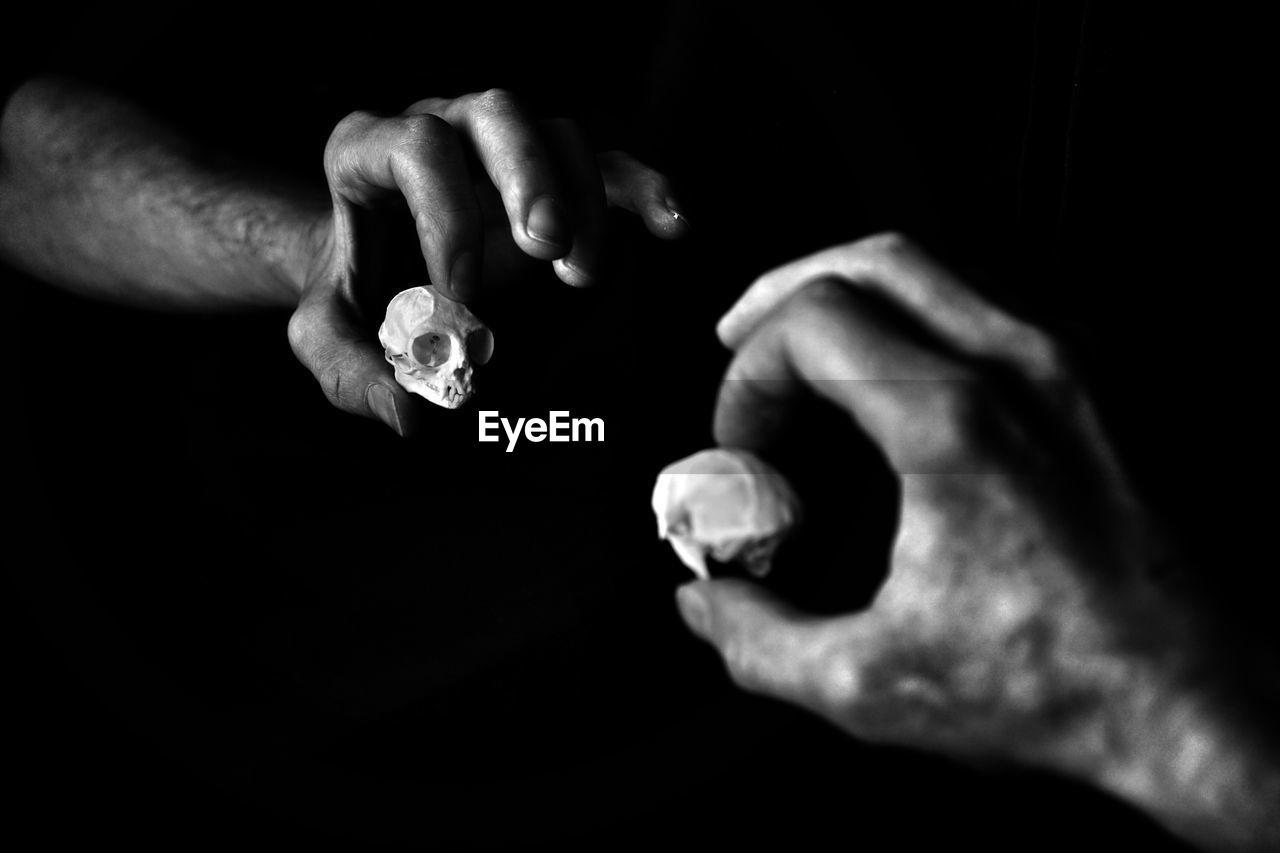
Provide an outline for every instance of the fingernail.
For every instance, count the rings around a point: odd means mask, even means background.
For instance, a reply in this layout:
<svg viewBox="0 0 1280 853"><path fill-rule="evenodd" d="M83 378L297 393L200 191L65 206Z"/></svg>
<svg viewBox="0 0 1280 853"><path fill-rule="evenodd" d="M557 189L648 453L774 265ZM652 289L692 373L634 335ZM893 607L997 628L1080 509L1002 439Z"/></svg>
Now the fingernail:
<svg viewBox="0 0 1280 853"><path fill-rule="evenodd" d="M703 636L708 636L710 617L708 605L705 597L696 587L696 583L682 585L677 590L677 602L684 619L695 632Z"/></svg>
<svg viewBox="0 0 1280 853"><path fill-rule="evenodd" d="M455 259L450 272L450 288L455 297L461 300L465 300L475 295L479 281L479 260L475 251L467 250L460 253Z"/></svg>
<svg viewBox="0 0 1280 853"><path fill-rule="evenodd" d="M572 287L588 287L594 282L593 276L576 263L567 257L556 260L553 264L562 279Z"/></svg>
<svg viewBox="0 0 1280 853"><path fill-rule="evenodd" d="M394 393L389 388L377 383L369 385L366 394L367 403L376 416L395 431L399 435L403 436L403 431L397 411Z"/></svg>
<svg viewBox="0 0 1280 853"><path fill-rule="evenodd" d="M533 239L560 247L566 247L568 242L567 229L562 211L556 201L548 196L542 196L535 200L530 208L526 223L526 231Z"/></svg>

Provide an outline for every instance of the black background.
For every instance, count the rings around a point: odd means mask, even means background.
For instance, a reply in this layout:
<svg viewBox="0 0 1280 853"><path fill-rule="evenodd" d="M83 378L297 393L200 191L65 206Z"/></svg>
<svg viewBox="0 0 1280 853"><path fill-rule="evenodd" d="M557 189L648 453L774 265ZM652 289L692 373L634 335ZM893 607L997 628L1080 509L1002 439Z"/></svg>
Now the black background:
<svg viewBox="0 0 1280 853"><path fill-rule="evenodd" d="M607 287L573 292L546 276L475 306L497 339L473 409L431 412L424 437L409 441L330 409L285 342L286 315L183 317L124 310L66 297L6 271L9 299L10 594L5 595L10 709L5 765L17 791L8 830L58 842L111 838L144 848L199 845L490 846L817 842L1076 848L1099 839L1179 850L1148 822L1093 792L1042 776L978 772L935 757L858 744L798 711L733 690L716 659L679 624L671 593L685 573L654 533L647 492L660 465L707 445L715 386L727 359L710 330L751 278L776 263L887 227L915 234L966 271L989 294L1056 332L1075 349L1137 482L1185 539L1206 583L1246 633L1266 624L1275 584L1258 556L1271 504L1255 497L1272 469L1266 418L1265 245L1253 237L1250 201L1265 197L1256 125L1266 81L1241 63L1250 22L1073 4L993 4L980 11L906 5L829 9L800 3L748 12L725 4L675 4L617 11L469 9L426 13L364 6L322 20L263 22L260 10L223 6L162 16L107 13L9 34L32 50L31 68L72 72L121 90L214 145L271 168L316 181L327 130L352 108L398 110L417 98L506 86L543 114L581 115L603 145L624 145L674 177L696 233L681 245L658 245L618 216L618 263ZM818 409L778 457L822 519L782 559L806 605L854 606L874 588L893 525L893 484L873 453ZM534 418L556 408L607 421L604 445L477 445L474 407Z"/></svg>

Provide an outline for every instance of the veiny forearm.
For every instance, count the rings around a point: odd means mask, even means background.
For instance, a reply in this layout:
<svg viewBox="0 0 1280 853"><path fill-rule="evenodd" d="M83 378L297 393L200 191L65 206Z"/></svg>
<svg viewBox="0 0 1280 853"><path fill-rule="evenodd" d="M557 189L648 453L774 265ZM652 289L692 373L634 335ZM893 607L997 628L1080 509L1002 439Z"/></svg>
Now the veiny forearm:
<svg viewBox="0 0 1280 853"><path fill-rule="evenodd" d="M155 308L205 310L295 305L319 232L329 215L328 194L283 187L219 164L205 151L123 99L62 78L38 78L28 82L11 97L0 120L0 258L50 283L92 297Z"/></svg>

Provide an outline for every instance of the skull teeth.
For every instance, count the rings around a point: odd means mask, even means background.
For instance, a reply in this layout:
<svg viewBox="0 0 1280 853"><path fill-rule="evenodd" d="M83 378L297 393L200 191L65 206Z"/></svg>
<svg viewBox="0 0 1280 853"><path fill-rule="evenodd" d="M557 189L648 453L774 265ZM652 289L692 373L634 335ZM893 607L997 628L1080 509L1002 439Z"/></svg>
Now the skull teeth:
<svg viewBox="0 0 1280 853"><path fill-rule="evenodd" d="M492 347L492 335L466 307L439 293L432 286L410 287L396 295L388 304L385 319L377 334L389 361L395 366L397 381L404 387L436 404L451 408L460 406L471 397L470 376L472 368L467 349L476 335L488 340L487 347ZM433 335L430 348L433 357L426 362L418 362L414 345L425 335ZM451 343L448 351L436 349L446 336Z"/></svg>

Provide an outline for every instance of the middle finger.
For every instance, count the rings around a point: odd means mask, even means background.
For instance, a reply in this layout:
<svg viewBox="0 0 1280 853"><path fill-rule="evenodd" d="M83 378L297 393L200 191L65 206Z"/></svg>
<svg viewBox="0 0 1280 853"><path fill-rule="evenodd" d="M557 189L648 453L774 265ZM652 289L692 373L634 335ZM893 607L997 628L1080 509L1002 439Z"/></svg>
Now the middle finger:
<svg viewBox="0 0 1280 853"><path fill-rule="evenodd" d="M511 93L500 89L457 98L443 107L442 113L471 144L485 171L501 196L515 243L527 254L540 260L553 260L567 256L575 241L568 214L569 199L556 173L556 163L537 128Z"/></svg>

